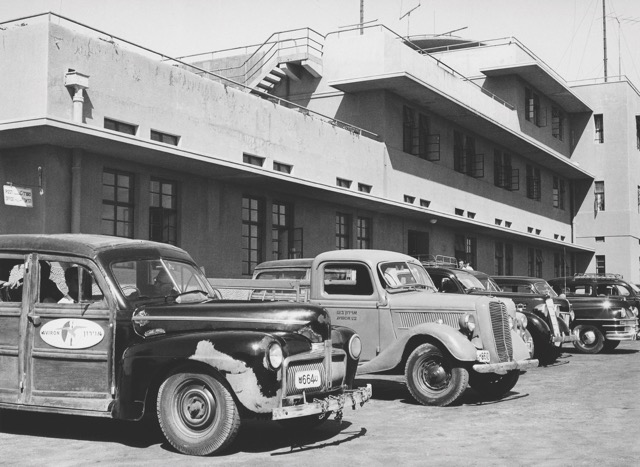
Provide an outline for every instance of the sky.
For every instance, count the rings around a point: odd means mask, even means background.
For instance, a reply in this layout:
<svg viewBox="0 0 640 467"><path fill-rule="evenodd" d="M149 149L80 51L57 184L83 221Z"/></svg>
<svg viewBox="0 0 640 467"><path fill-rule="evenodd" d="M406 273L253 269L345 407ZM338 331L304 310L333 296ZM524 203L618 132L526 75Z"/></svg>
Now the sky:
<svg viewBox="0 0 640 467"><path fill-rule="evenodd" d="M262 43L274 32L309 27L324 35L359 22L362 3L365 21L383 25L401 35L441 34L456 30L451 34L468 39L481 40L515 37L568 82L604 77L603 5L605 1L606 25L607 73L609 77L625 75L640 89L640 51L635 44L640 44L640 0L0 0L0 23L39 13L52 12L171 57L176 57Z"/></svg>

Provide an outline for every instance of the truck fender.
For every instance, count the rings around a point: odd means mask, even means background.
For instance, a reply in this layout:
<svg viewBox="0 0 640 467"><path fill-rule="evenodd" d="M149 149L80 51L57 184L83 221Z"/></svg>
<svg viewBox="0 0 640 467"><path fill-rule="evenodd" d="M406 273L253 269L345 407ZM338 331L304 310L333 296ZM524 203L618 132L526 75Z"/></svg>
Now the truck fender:
<svg viewBox="0 0 640 467"><path fill-rule="evenodd" d="M466 362L474 362L477 358L477 349L468 339L464 334L448 325L430 322L417 325L411 328L377 356L373 359L363 364L358 367L358 374L372 373L394 369L401 363L407 345L410 340L415 337L421 337L439 344L449 352L455 360Z"/></svg>
<svg viewBox="0 0 640 467"><path fill-rule="evenodd" d="M212 333L208 332L154 338L125 350L119 372L120 376L117 393L117 403L113 413L116 418L137 419L142 417L148 396L170 374L180 368L205 371L218 375L227 383L241 404L252 412L265 413L278 406L281 394L281 371L268 370L265 366L264 352L269 343L274 337L261 332L251 331L228 331Z"/></svg>

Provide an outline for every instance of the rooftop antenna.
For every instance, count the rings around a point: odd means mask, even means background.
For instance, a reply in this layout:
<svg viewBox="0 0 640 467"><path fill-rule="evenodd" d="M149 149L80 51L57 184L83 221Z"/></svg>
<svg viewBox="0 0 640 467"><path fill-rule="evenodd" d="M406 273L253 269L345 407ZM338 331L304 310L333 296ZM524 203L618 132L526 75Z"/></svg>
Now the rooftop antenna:
<svg viewBox="0 0 640 467"><path fill-rule="evenodd" d="M405 17L407 17L407 37L409 36L410 16L410 14L421 6L421 0L419 0L417 5L399 17L399 20L401 20Z"/></svg>

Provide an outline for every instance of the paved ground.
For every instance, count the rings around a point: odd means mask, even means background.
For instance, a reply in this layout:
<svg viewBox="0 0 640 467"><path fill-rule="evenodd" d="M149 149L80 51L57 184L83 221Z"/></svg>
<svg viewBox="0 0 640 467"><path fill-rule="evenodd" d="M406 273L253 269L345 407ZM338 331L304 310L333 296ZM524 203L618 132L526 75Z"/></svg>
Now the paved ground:
<svg viewBox="0 0 640 467"><path fill-rule="evenodd" d="M631 466L640 463L640 395L640 341L624 343L612 354L590 355L575 354L572 347L565 347L565 352L555 365L535 369L523 375L513 391L500 401L482 402L471 388L467 390L460 405L446 408L423 407L414 403L401 379L393 377L358 379L357 384L373 383L374 399L360 410L346 413L341 425L331 420L314 432L289 433L273 422L257 421L245 423L230 451L221 456L205 458L186 457L173 452L157 431L145 429L145 425L108 420L4 411L0 413L0 465L45 465L82 466L100 463L107 465L235 465L348 465L387 466L391 465L538 466Z"/></svg>

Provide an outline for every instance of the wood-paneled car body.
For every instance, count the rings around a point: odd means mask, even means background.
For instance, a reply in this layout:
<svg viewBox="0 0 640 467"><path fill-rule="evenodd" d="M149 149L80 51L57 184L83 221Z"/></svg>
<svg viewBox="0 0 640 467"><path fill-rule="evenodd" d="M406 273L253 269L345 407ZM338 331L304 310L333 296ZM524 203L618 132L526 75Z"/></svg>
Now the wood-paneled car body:
<svg viewBox="0 0 640 467"><path fill-rule="evenodd" d="M547 281L561 297L565 297L571 302L575 316L571 329L578 338L574 344L577 350L584 353L596 353L614 350L622 340L636 340L639 332L637 310L632 301L627 301L624 296L606 295L600 292L607 286L592 279L577 276L558 277Z"/></svg>
<svg viewBox="0 0 640 467"><path fill-rule="evenodd" d="M526 316L526 328L533 340L533 356L543 364L553 363L559 356L562 344L575 341L575 336L571 333L569 325L572 314L569 302L556 296L549 285L546 293L535 292L531 289L526 292L521 288L510 287L506 290L501 288L500 282L494 283L490 276L482 272L465 270L455 267L449 267L426 264L426 268L440 292L479 295L488 295L513 300L518 311Z"/></svg>
<svg viewBox="0 0 640 467"><path fill-rule="evenodd" d="M348 328L332 327L328 313L322 307L301 303L257 303L221 301L191 257L181 249L166 244L104 236L63 234L59 235L0 235L0 408L97 416L139 421L145 414L155 414L168 441L182 453L202 455L221 451L232 442L244 417L253 415L311 426L344 409L362 405L371 396L371 387L351 390L361 346L358 335Z"/></svg>

